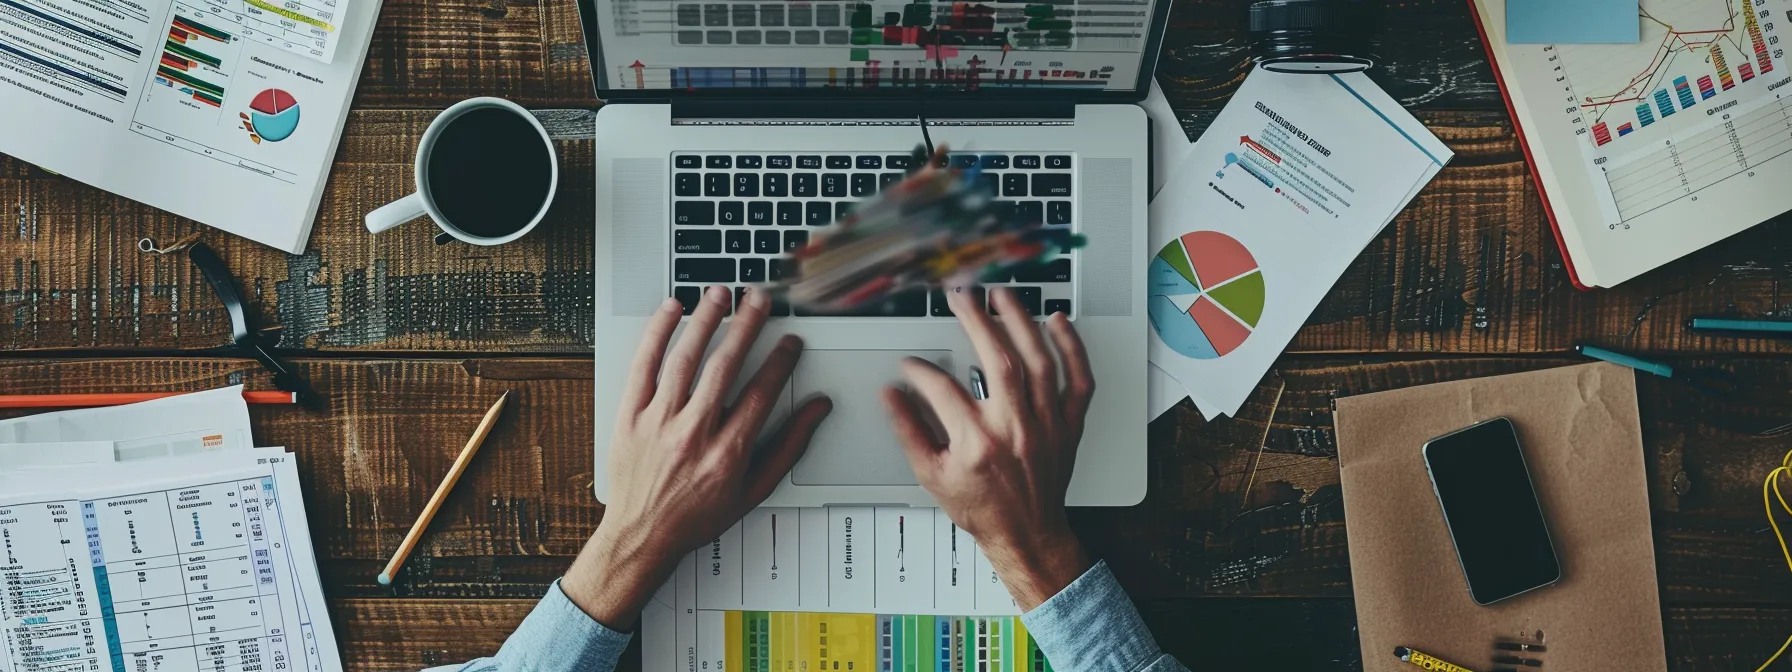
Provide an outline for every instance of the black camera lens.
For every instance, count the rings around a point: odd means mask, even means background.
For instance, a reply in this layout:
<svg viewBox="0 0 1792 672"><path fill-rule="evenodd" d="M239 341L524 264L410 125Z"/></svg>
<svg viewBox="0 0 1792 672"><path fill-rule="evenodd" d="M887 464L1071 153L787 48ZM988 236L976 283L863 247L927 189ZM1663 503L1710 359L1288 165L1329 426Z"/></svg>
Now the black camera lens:
<svg viewBox="0 0 1792 672"><path fill-rule="evenodd" d="M1263 0L1250 5L1249 20L1253 58L1258 65L1270 71L1298 73L1339 73L1363 71L1375 65L1376 37L1383 0Z"/></svg>

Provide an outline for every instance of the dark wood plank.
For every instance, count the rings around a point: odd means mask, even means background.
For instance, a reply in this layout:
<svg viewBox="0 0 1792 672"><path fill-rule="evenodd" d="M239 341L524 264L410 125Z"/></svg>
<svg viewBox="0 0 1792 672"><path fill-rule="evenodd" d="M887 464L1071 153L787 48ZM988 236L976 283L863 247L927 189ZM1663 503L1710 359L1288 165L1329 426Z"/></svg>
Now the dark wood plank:
<svg viewBox="0 0 1792 672"><path fill-rule="evenodd" d="M591 364L585 360L323 360L301 360L303 370L329 397L330 410L315 414L288 407L253 408L259 443L290 446L300 459L320 564L334 596L513 597L535 596L564 569L602 517L592 493ZM1150 491L1140 507L1073 510L1073 521L1086 543L1140 594L1166 599L1218 596L1349 597L1350 578L1331 424L1331 400L1337 396L1573 363L1565 358L1445 358L1414 361L1288 357L1235 419L1205 422L1185 404L1151 426ZM1792 579L1762 518L1761 481L1789 447L1783 438L1757 438L1743 432L1785 419L1792 362L1735 357L1684 363L1737 371L1753 390L1742 403L1721 403L1651 376L1639 380L1662 594L1672 604L1750 606L1792 602ZM170 360L0 360L0 388L21 393L202 388L242 379L265 386L264 376L241 360L174 359ZM512 405L393 587L379 587L372 578L401 538L485 409L504 390L514 391Z"/></svg>
<svg viewBox="0 0 1792 672"><path fill-rule="evenodd" d="M1510 127L1499 112L1427 112L1424 120L1459 153L1455 161L1350 267L1290 345L1291 352L1439 352L1484 354L1562 352L1578 341L1655 352L1787 352L1792 341L1725 339L1690 334L1681 325L1688 316L1709 313L1783 315L1779 286L1792 278L1792 219L1760 226L1616 289L1582 293L1569 285ZM309 251L294 257L207 229L205 239L223 254L268 319L283 326L282 346L323 350L589 352L593 314L593 152L588 111L539 111L557 135L564 180L555 210L539 230L517 243L497 248L432 245L430 224L421 221L375 237L364 232L364 213L405 193L411 185L410 159L433 113L421 111L361 111L352 113ZM0 317L0 346L9 349L199 349L222 344L229 330L221 308L183 258L143 254L134 247L141 236L168 243L201 226L6 159L0 159L0 205L19 214L15 226L0 227Z"/></svg>
<svg viewBox="0 0 1792 672"><path fill-rule="evenodd" d="M1237 670L1262 669L1319 670L1361 670L1363 656L1355 633L1355 605L1348 599L1276 599L1208 598L1140 601L1139 608L1161 647L1192 669ZM374 598L333 600L331 611L347 670L411 670L492 655L534 605L534 599L487 600ZM1663 620L1671 670L1688 672L1754 670L1792 631L1792 610L1781 608L1713 608L1677 607L1666 609ZM640 670L639 638L618 667L624 671Z"/></svg>

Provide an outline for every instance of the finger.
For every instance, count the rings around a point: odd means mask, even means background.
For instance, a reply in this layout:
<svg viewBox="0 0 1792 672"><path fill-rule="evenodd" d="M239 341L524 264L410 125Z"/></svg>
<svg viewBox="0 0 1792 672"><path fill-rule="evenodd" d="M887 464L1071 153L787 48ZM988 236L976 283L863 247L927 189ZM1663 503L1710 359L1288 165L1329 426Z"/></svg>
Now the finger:
<svg viewBox="0 0 1792 672"><path fill-rule="evenodd" d="M919 481L926 483L937 466L943 447L934 438L926 421L922 418L921 411L907 392L895 387L886 387L882 392L882 399L890 416L893 432L901 445L914 473Z"/></svg>
<svg viewBox="0 0 1792 672"><path fill-rule="evenodd" d="M705 291L693 316L685 325L685 330L673 347L667 361L654 402L666 407L668 411L676 411L682 408L688 398L706 349L722 318L727 314L732 297L726 287L712 287Z"/></svg>
<svg viewBox="0 0 1792 672"><path fill-rule="evenodd" d="M758 337L769 315L769 295L766 291L747 289L720 346L712 353L704 365L691 400L686 407L719 418L724 395L731 389L753 344Z"/></svg>
<svg viewBox="0 0 1792 672"><path fill-rule="evenodd" d="M978 305L967 288L948 293L948 303L973 345L989 385L989 399L1012 405L1022 396L1022 373L1015 360L1012 347L1001 330L997 328L982 306ZM1006 289L997 288L991 291L992 295L1004 293Z"/></svg>
<svg viewBox="0 0 1792 672"><path fill-rule="evenodd" d="M1086 348L1067 317L1060 312L1047 319L1047 328L1061 361L1065 379L1065 385L1061 395L1061 402L1065 419L1073 424L1079 431L1095 390L1095 382Z"/></svg>
<svg viewBox="0 0 1792 672"><path fill-rule="evenodd" d="M637 412L652 400L660 368L671 337L675 330L682 315L681 304L674 298L667 298L651 317L639 343L627 379L621 404L623 412Z"/></svg>
<svg viewBox="0 0 1792 672"><path fill-rule="evenodd" d="M958 428L970 422L977 412L977 407L966 389L933 362L909 356L902 361L902 373L917 395L923 400L945 430L949 441L954 438Z"/></svg>
<svg viewBox="0 0 1792 672"><path fill-rule="evenodd" d="M1059 376L1053 354L1048 348L1038 326L1012 291L1001 291L996 294L1000 322L1010 342L1018 353L1031 399L1031 408L1042 416L1056 413L1059 409Z"/></svg>
<svg viewBox="0 0 1792 672"><path fill-rule="evenodd" d="M747 475L746 497L749 508L763 502L775 489L805 452L820 423L832 411L832 401L826 397L817 397L802 404L755 456Z"/></svg>
<svg viewBox="0 0 1792 672"><path fill-rule="evenodd" d="M787 384L803 352L801 339L793 335L787 335L782 337L745 386L731 409L724 423L728 431L751 437L757 437Z"/></svg>

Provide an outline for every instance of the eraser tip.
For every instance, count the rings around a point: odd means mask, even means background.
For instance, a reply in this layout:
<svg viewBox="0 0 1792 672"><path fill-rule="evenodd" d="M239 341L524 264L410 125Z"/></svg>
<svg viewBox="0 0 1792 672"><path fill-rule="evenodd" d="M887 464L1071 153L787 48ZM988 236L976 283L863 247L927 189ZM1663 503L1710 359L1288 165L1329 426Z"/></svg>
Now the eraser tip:
<svg viewBox="0 0 1792 672"><path fill-rule="evenodd" d="M390 585L391 579L388 575L382 572L377 577L377 582L381 585Z"/></svg>

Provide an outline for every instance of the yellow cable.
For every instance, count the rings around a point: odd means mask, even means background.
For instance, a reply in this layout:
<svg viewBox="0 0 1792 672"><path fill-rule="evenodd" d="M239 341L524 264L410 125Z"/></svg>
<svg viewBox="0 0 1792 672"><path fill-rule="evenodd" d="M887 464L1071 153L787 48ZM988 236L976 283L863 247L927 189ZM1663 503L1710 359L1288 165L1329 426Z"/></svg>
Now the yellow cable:
<svg viewBox="0 0 1792 672"><path fill-rule="evenodd" d="M1782 459L1781 465L1769 473L1763 484L1763 497L1765 512L1788 564L1788 568L1792 570L1792 550L1788 549L1786 538L1776 520L1772 506L1773 501L1777 499L1788 516L1792 516L1792 506L1789 506L1779 487L1780 475L1792 474L1792 452L1788 452ZM1756 672L1763 672L1792 646L1792 637L1789 637L1785 644L1760 666Z"/></svg>

